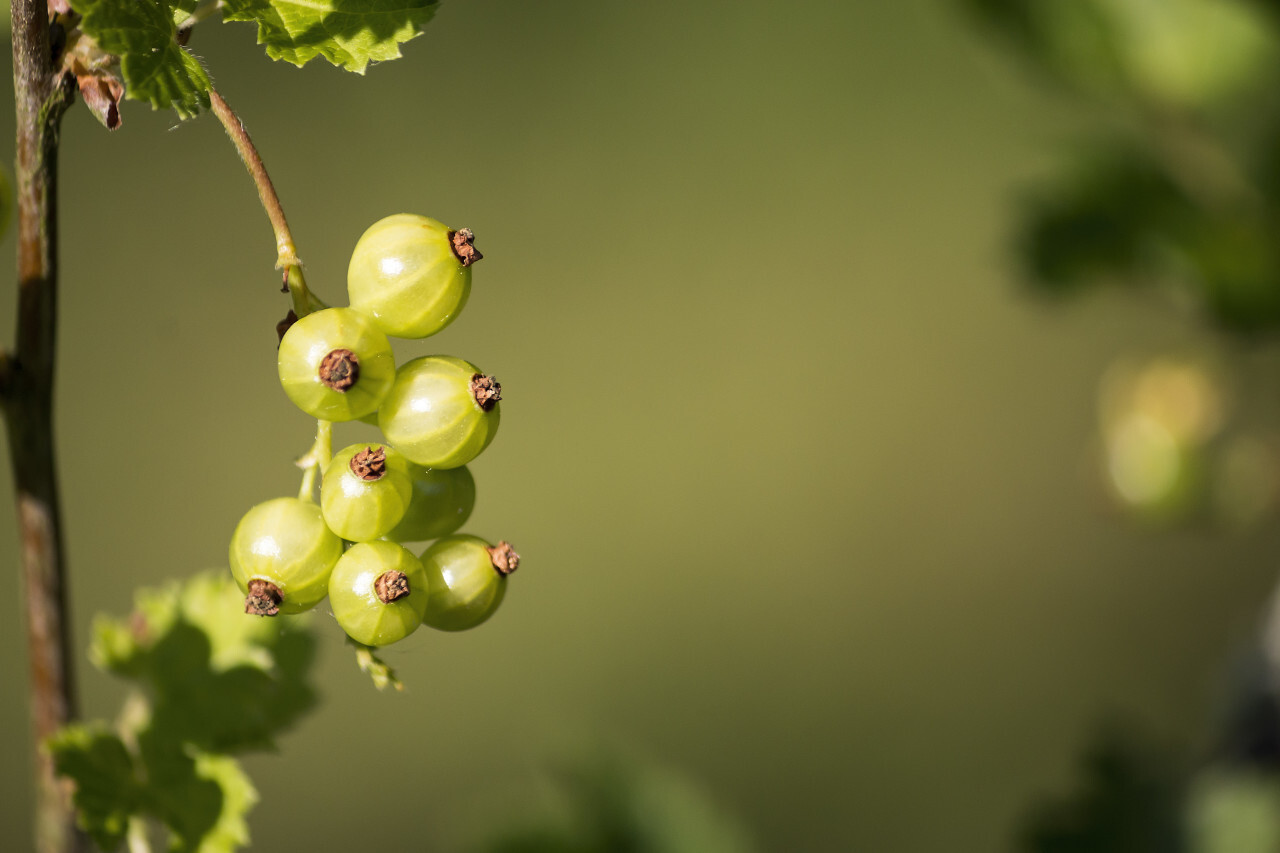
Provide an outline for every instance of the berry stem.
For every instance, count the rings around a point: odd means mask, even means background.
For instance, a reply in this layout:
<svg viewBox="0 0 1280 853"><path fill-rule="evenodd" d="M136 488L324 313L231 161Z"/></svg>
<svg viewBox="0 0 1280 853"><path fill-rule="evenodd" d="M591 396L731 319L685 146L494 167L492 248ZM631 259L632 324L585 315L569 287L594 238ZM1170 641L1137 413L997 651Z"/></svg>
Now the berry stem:
<svg viewBox="0 0 1280 853"><path fill-rule="evenodd" d="M375 653L373 648L364 645L348 637L346 642L355 649L357 664L360 670L368 674L378 690L383 690L389 687L397 691L403 691L404 686L397 676L393 668L380 659Z"/></svg>
<svg viewBox="0 0 1280 853"><path fill-rule="evenodd" d="M216 90L211 89L209 93L212 110L228 134L257 188L261 203L271 223L276 238L277 252L276 268L284 271L283 282L292 298L294 312L299 318L327 306L312 295L307 287L291 232L278 196L262 161L243 123Z"/></svg>
<svg viewBox="0 0 1280 853"><path fill-rule="evenodd" d="M316 477L330 464L332 453L332 422L325 420L317 420L316 438L311 448L297 463L304 471L299 498L305 500L313 500Z"/></svg>
<svg viewBox="0 0 1280 853"><path fill-rule="evenodd" d="M74 100L75 78L54 68L47 0L10 0L16 129L17 283L16 345L4 360L4 382L0 402L7 428L19 529L30 679L30 701L36 742L42 742L78 715L71 653L62 521L53 438L53 397L57 320L57 158L60 120ZM75 827L69 785L57 777L50 752L40 749L34 757L35 807L34 840L38 853L60 853L88 849L88 841Z"/></svg>

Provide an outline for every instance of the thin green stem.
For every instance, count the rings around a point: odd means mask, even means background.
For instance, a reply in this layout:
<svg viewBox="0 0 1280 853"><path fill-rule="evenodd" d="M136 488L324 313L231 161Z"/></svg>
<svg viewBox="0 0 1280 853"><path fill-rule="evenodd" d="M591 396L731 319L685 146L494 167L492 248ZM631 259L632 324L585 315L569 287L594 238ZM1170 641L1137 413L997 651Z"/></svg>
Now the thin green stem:
<svg viewBox="0 0 1280 853"><path fill-rule="evenodd" d="M316 478L329 464L332 454L332 422L325 420L318 420L315 440L312 447L297 463L304 471L299 498L305 500L313 500Z"/></svg>
<svg viewBox="0 0 1280 853"><path fill-rule="evenodd" d="M127 829L127 841L128 853L153 853L149 840L146 820L136 815L128 818Z"/></svg>
<svg viewBox="0 0 1280 853"><path fill-rule="evenodd" d="M180 24L179 29L185 29L190 28L213 15L221 6L221 0L206 0L193 10L190 16Z"/></svg>
<svg viewBox="0 0 1280 853"><path fill-rule="evenodd" d="M294 312L299 318L326 306L312 295L307 287L294 241L277 194L259 154L242 122L216 90L210 90L209 95L213 112L225 129L256 186L262 206L270 221L275 235L277 250L276 268L283 270L283 281L292 298Z"/></svg>
<svg viewBox="0 0 1280 853"><path fill-rule="evenodd" d="M360 670L369 675L378 690L384 690L389 687L397 691L403 691L404 685L398 677L394 669L379 657L373 648L362 644L348 637L346 642L355 649L356 662Z"/></svg>

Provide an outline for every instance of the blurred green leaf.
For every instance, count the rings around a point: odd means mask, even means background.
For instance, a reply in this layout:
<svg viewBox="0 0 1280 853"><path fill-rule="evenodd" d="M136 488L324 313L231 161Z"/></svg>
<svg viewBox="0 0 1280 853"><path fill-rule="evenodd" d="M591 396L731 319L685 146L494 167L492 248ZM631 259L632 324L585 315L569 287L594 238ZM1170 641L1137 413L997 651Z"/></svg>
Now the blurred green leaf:
<svg viewBox="0 0 1280 853"><path fill-rule="evenodd" d="M170 833L170 850L182 853L220 853L234 850L248 843L249 835L245 817L257 800L257 794L250 781L234 759L185 747L181 742L171 740L163 730L149 729L139 736L139 746L148 781L146 803L148 810L166 826Z"/></svg>
<svg viewBox="0 0 1280 853"><path fill-rule="evenodd" d="M315 696L306 679L314 654L314 641L301 617L266 619L244 615L242 594L225 570L217 570L159 588L138 590L133 614L123 621L100 616L95 621L90 653L95 664L140 686L127 702L119 724L123 737L84 727L67 727L51 742L60 772L76 781L79 817L105 848L122 840L131 816L146 815L160 821L170 831L170 849L184 853L224 853L249 843L246 815L258 796L240 766L226 753L270 746L274 737L314 704Z"/></svg>
<svg viewBox="0 0 1280 853"><path fill-rule="evenodd" d="M1280 778L1273 774L1254 772L1233 772L1222 770L1202 773L1192 787L1189 797L1190 853L1280 853Z"/></svg>
<svg viewBox="0 0 1280 853"><path fill-rule="evenodd" d="M1066 797L1044 802L1032 811L1019 834L1017 849L1029 853L1178 853L1186 849L1182 820L1182 776L1175 762L1162 750L1149 743L1134 731L1111 728L1101 734L1084 756L1079 790Z"/></svg>
<svg viewBox="0 0 1280 853"><path fill-rule="evenodd" d="M1257 203L1211 204L1199 199L1152 154L1133 146L1097 146L1053 181L1038 188L1026 197L1019 251L1033 285L1048 293L1064 293L1104 284L1128 286L1151 283L1172 285L1187 291L1215 322L1230 330L1252 333L1280 328L1280 252L1273 237L1280 225L1272 208Z"/></svg>
<svg viewBox="0 0 1280 853"><path fill-rule="evenodd" d="M563 799L563 810L552 810L532 821L503 830L482 847L483 853L743 853L754 848L738 823L715 807L703 792L678 774L609 753L561 769L554 777Z"/></svg>
<svg viewBox="0 0 1280 853"><path fill-rule="evenodd" d="M77 810L79 824L102 850L113 850L124 840L130 816L140 809L141 798L132 758L119 737L99 727L80 725L65 727L50 739L48 744L57 772L73 781L75 786L73 802Z"/></svg>
<svg viewBox="0 0 1280 853"><path fill-rule="evenodd" d="M127 97L150 102L153 108L173 108L181 118L190 118L209 103L208 93L213 85L198 60L176 42L177 28L175 24L175 4L164 0L70 0L72 8L82 16L79 26L83 33L93 39L102 50L121 57L121 71Z"/></svg>
<svg viewBox="0 0 1280 853"><path fill-rule="evenodd" d="M402 56L398 45L419 35L434 14L439 0L284 0L224 0L222 8L224 21L245 21L258 23L258 43L266 46L268 56L300 66L320 55L333 64L357 73L363 73L370 62L391 60Z"/></svg>
<svg viewBox="0 0 1280 853"><path fill-rule="evenodd" d="M1203 107L1246 87L1277 54L1277 39L1256 6L1242 0L962 0L967 6L1020 50L1024 58L1055 79L1095 96L1187 109Z"/></svg>
<svg viewBox="0 0 1280 853"><path fill-rule="evenodd" d="M1148 259L1151 239L1168 231L1175 220L1195 214L1193 208L1165 173L1147 156L1129 149L1116 148L1090 151L1058 179L1039 188L1024 201L1024 225L1019 247L1035 283L1048 291L1065 291L1094 284L1111 277L1128 280L1141 271Z"/></svg>
<svg viewBox="0 0 1280 853"><path fill-rule="evenodd" d="M305 679L314 656L314 641L301 617L265 619L244 614L242 595L225 571L198 575L182 586L138 591L136 612L125 621L101 618L95 623L91 659L119 675L135 679L147 688L154 701L153 726L165 730L168 738L223 752L269 747L277 734L313 706L316 697Z"/></svg>

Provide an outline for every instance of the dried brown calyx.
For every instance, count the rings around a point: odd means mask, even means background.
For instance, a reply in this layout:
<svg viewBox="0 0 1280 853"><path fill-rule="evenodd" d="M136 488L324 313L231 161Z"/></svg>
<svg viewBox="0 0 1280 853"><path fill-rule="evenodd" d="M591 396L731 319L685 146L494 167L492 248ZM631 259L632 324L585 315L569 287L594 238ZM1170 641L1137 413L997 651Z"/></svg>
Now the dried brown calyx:
<svg viewBox="0 0 1280 853"><path fill-rule="evenodd" d="M248 586L248 593L245 600L245 613L260 616L276 616L279 612L279 606L283 600L283 596L279 588L268 580L256 578L249 581Z"/></svg>
<svg viewBox="0 0 1280 853"><path fill-rule="evenodd" d="M385 572L376 579L374 585L375 594L382 603L388 604L398 599L409 595L411 591L408 579L405 573L393 570Z"/></svg>
<svg viewBox="0 0 1280 853"><path fill-rule="evenodd" d="M349 467L353 474L362 480L371 482L381 479L387 471L385 449L381 446L369 446L355 454L349 463Z"/></svg>
<svg viewBox="0 0 1280 853"><path fill-rule="evenodd" d="M495 546L487 548L493 566L500 574L505 576L510 574L518 568L520 560L520 556L506 540L500 542Z"/></svg>
<svg viewBox="0 0 1280 853"><path fill-rule="evenodd" d="M474 373L470 382L470 389L477 404L485 412L490 412L501 399L501 386L496 378Z"/></svg>
<svg viewBox="0 0 1280 853"><path fill-rule="evenodd" d="M453 252L465 268L484 257L473 245L474 235L470 228L464 228L457 231L449 231L449 238Z"/></svg>
<svg viewBox="0 0 1280 853"><path fill-rule="evenodd" d="M345 393L359 380L359 361L355 353L347 349L335 349L328 353L321 361L317 371L319 377L322 383L331 389Z"/></svg>
<svg viewBox="0 0 1280 853"><path fill-rule="evenodd" d="M298 319L296 314L291 308L283 319L276 324L276 330L278 337L278 342L282 340L284 336L287 332Z"/></svg>

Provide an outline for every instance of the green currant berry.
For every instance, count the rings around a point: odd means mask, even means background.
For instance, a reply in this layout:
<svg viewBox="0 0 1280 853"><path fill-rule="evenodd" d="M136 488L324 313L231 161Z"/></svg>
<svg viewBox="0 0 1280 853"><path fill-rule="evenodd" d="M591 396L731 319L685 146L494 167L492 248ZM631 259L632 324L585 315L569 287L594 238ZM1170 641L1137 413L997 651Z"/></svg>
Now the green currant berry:
<svg viewBox="0 0 1280 853"><path fill-rule="evenodd" d="M471 285L471 264L483 257L471 244L474 236L469 229L453 230L432 218L411 214L397 214L378 221L361 235L353 252L348 269L348 291L352 307L367 314L389 335L405 338L423 338L440 331L459 315L468 299Z"/></svg>
<svg viewBox="0 0 1280 853"><path fill-rule="evenodd" d="M519 556L505 540L494 547L476 536L456 535L441 539L423 553L422 560L430 591L424 621L428 626L447 631L467 630L486 621L498 607L504 597L507 578L519 566Z"/></svg>
<svg viewBox="0 0 1280 853"><path fill-rule="evenodd" d="M375 444L358 444L349 446L334 456L324 473L321 484L321 504L324 520L332 531L344 539L360 542L376 539L386 534L402 519L409 504L413 490L408 461L392 448Z"/></svg>
<svg viewBox="0 0 1280 853"><path fill-rule="evenodd" d="M449 469L429 469L411 464L413 495L404 517L397 526L387 534L387 538L399 542L413 542L430 540L449 535L459 529L469 517L474 507L476 496L475 481L466 466Z"/></svg>
<svg viewBox="0 0 1280 853"><path fill-rule="evenodd" d="M368 646L385 646L404 638L413 632L422 622L429 595L429 581L420 560L401 545L386 540L356 544L345 552L332 571L328 588L331 608L339 624L353 640Z"/></svg>
<svg viewBox="0 0 1280 853"><path fill-rule="evenodd" d="M352 420L374 412L395 377L394 356L386 336L364 315L349 308L329 308L308 315L296 321L283 336L278 353L278 372L286 394L300 409L319 419L334 421Z"/></svg>
<svg viewBox="0 0 1280 853"><path fill-rule="evenodd" d="M413 462L429 468L455 468L470 462L492 441L500 422L501 387L495 378L483 375L473 364L448 356L428 356L414 359L401 366L379 409L379 425L388 441Z"/></svg>
<svg viewBox="0 0 1280 853"><path fill-rule="evenodd" d="M342 553L342 541L326 526L319 507L307 500L284 497L267 501L252 508L241 519L232 537L229 553L231 570L238 584L247 594L245 611L269 617L279 612L298 613L315 606L327 595L329 575Z"/></svg>

